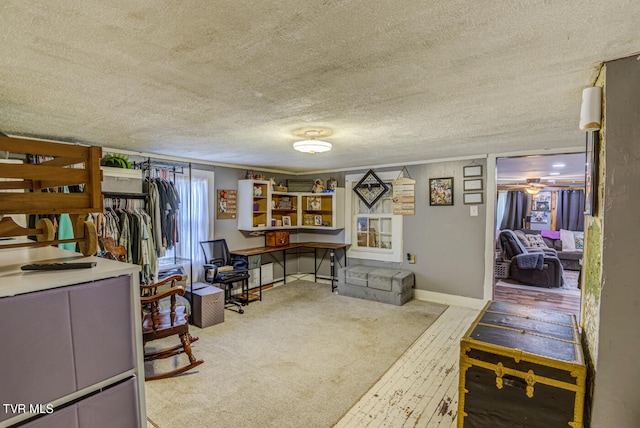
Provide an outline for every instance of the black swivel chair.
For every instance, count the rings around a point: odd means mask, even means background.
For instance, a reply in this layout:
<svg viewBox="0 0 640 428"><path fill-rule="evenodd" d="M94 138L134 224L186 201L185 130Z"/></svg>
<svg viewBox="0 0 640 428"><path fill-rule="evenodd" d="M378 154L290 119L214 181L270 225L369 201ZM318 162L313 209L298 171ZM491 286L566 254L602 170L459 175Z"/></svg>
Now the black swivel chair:
<svg viewBox="0 0 640 428"><path fill-rule="evenodd" d="M205 241L199 242L204 253L205 261L204 267L205 271L205 279L208 283L220 285L224 289L225 295L225 308L244 314L242 307L246 305L248 301L248 280L250 276L247 267L246 259L242 257L231 257L225 238L215 240ZM231 293L235 283L241 283L244 298L237 297Z"/></svg>

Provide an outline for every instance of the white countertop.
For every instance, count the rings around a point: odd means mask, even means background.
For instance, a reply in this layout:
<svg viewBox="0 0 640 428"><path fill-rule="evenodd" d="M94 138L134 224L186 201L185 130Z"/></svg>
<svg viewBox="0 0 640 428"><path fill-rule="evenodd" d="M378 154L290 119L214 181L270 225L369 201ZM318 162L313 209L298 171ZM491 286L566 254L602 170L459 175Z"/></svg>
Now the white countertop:
<svg viewBox="0 0 640 428"><path fill-rule="evenodd" d="M129 264L92 256L84 256L80 253L70 251L51 246L44 247L28 247L5 249L0 249L0 297L4 297L31 292L102 279L121 275L139 273L140 265ZM25 264L39 263L81 262L94 261L98 264L92 268L55 271L22 271L21 266Z"/></svg>

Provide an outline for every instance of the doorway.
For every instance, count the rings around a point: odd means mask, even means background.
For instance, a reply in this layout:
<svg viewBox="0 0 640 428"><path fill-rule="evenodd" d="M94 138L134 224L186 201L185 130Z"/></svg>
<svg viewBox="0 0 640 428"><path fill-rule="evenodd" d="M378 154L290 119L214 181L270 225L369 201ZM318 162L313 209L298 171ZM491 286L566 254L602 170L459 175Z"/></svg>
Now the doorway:
<svg viewBox="0 0 640 428"><path fill-rule="evenodd" d="M496 158L496 245L494 269L493 296L494 300L574 313L579 319L581 297L580 282L584 213L585 153L560 154ZM525 256L517 255L523 247Z"/></svg>

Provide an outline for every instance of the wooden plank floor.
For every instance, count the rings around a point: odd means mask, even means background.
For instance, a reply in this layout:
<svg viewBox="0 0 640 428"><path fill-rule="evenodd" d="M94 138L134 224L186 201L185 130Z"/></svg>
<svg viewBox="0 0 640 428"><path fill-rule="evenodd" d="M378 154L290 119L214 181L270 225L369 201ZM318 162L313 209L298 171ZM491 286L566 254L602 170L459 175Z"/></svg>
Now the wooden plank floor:
<svg viewBox="0 0 640 428"><path fill-rule="evenodd" d="M460 340L479 312L473 309L451 306L416 341L387 372L354 406L334 427L338 428L369 427L455 427L457 419L458 387Z"/></svg>
<svg viewBox="0 0 640 428"><path fill-rule="evenodd" d="M580 309L581 293L579 289L568 290L556 289L549 289L519 285L510 285L498 283L494 288L494 300L507 303L519 304L543 309L547 309L574 314L579 324L580 319Z"/></svg>

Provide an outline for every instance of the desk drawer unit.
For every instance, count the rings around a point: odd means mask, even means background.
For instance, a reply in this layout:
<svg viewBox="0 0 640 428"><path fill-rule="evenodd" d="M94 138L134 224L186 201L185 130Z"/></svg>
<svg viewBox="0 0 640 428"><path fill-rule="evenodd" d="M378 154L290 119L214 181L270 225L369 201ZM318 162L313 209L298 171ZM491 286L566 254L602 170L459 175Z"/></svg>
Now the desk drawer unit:
<svg viewBox="0 0 640 428"><path fill-rule="evenodd" d="M582 427L586 372L579 333L573 315L523 306L489 301L461 340L458 427L473 428L525 427L529 428Z"/></svg>

